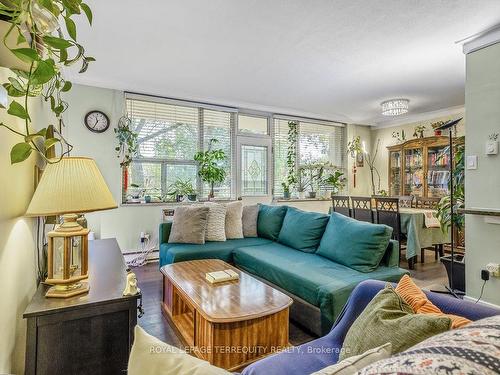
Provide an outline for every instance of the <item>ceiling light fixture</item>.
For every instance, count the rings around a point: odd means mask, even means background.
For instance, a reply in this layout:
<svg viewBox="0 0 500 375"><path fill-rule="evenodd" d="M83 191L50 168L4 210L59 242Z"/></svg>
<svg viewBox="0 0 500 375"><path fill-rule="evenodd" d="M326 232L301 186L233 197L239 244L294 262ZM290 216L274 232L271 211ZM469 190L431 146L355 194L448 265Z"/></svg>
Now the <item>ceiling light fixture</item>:
<svg viewBox="0 0 500 375"><path fill-rule="evenodd" d="M391 99L385 101L381 103L382 110L382 114L386 116L396 116L407 113L409 109L409 100L407 99Z"/></svg>

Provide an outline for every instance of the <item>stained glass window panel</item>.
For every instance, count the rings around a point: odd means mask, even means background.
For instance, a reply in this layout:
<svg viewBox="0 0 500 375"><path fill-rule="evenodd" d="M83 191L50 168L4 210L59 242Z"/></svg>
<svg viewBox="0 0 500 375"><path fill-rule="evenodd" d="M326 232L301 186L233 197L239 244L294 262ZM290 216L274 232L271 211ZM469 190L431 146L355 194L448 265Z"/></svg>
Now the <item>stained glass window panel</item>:
<svg viewBox="0 0 500 375"><path fill-rule="evenodd" d="M241 182L242 186L241 191L243 196L258 196L267 195L268 176L267 169L267 158L268 148L265 146L261 146L241 145Z"/></svg>

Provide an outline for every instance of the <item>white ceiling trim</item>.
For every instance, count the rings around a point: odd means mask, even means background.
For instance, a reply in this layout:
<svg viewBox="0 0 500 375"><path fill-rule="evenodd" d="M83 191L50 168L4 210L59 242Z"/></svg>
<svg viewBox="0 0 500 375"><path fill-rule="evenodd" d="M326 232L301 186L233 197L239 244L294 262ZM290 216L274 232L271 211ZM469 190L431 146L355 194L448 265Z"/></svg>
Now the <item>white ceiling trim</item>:
<svg viewBox="0 0 500 375"><path fill-rule="evenodd" d="M465 106L456 106L452 107L424 113L410 115L406 116L384 123L380 123L375 126L370 127L373 129L387 128L391 127L395 127L403 125L410 123L435 119L440 117L449 116L457 114L461 114L465 113Z"/></svg>
<svg viewBox="0 0 500 375"><path fill-rule="evenodd" d="M481 33L478 36L471 40L463 44L463 50L464 54L468 54L487 47L500 42L500 24L499 24Z"/></svg>

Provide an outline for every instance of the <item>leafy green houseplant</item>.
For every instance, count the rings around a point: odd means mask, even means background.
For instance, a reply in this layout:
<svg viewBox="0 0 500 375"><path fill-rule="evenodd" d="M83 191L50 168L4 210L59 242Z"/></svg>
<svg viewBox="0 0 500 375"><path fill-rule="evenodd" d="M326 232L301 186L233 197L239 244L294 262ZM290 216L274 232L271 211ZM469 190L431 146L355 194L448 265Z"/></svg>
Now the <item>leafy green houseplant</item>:
<svg viewBox="0 0 500 375"><path fill-rule="evenodd" d="M216 139L211 139L207 150L198 152L194 155L194 160L198 162L199 169L198 174L203 181L209 184L210 187L209 198L214 198L214 186L223 182L226 177L226 171L221 164L227 158L223 149L213 149L214 145L219 141Z"/></svg>
<svg viewBox="0 0 500 375"><path fill-rule="evenodd" d="M329 165L326 163L310 163L299 168L299 183L304 190L309 188L309 198L316 198L316 194L320 184L323 179L325 168Z"/></svg>
<svg viewBox="0 0 500 375"><path fill-rule="evenodd" d="M338 194L339 191L344 188L345 184L345 179L344 172L343 172L339 170L335 170L335 171L327 176L323 179L323 183L332 190L331 194L332 196L336 194Z"/></svg>
<svg viewBox="0 0 500 375"><path fill-rule="evenodd" d="M186 195L190 201L195 201L197 195L192 183L189 179L183 180L184 179L179 179L169 186L167 195L175 197L176 201L181 201Z"/></svg>
<svg viewBox="0 0 500 375"><path fill-rule="evenodd" d="M464 158L465 152L464 137L460 137L456 142L454 152L454 165L453 172L448 183L448 187L452 180L454 189L453 196L453 200L454 216L451 215L451 196L449 195L442 198L437 206L437 211L436 216L440 223L442 231L446 232L450 229L452 221L454 226L459 232L464 230L465 218L463 214L457 214L458 209L465 207L465 169ZM449 146L444 148L439 157L449 154Z"/></svg>
<svg viewBox="0 0 500 375"><path fill-rule="evenodd" d="M25 124L24 130L20 131L7 123L0 123L0 126L20 136L20 142L14 145L10 152L11 163L18 163L24 161L35 151L47 163L57 162L71 151L72 147L61 134L63 126L62 114L69 106L61 97L72 88L71 82L64 79L61 72L63 66L81 63L80 73L85 72L94 58L86 55L83 46L77 42L76 26L73 17L84 13L91 24L92 14L90 7L80 0L13 0L11 1L0 1L0 18L9 24L7 30L2 37L3 46L14 58L17 68L11 67L12 75L2 85L11 100L7 107L0 106L2 110L6 110L8 115L22 119ZM48 125L37 132L30 130L32 120L29 107L29 98L40 97L50 104L50 108L56 119L57 126ZM60 157L55 160L47 157L47 151L59 144L61 148ZM59 19L63 21L68 38L64 36L59 24Z"/></svg>

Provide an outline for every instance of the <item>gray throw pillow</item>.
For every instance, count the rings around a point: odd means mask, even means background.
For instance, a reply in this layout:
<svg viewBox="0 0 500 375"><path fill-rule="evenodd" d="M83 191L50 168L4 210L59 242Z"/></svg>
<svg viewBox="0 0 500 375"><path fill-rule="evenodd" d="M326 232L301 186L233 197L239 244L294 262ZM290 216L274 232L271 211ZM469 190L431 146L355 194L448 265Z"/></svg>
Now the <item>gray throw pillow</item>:
<svg viewBox="0 0 500 375"><path fill-rule="evenodd" d="M209 211L209 207L203 206L189 206L187 207L179 207L175 208L172 227L168 242L171 243L180 243L203 244L205 243L205 233L207 224L207 220Z"/></svg>
<svg viewBox="0 0 500 375"><path fill-rule="evenodd" d="M243 238L242 218L242 214L243 208L242 201L229 202L231 203L226 204L225 229L226 239L238 239Z"/></svg>
<svg viewBox="0 0 500 375"><path fill-rule="evenodd" d="M243 232L244 237L257 237L257 223L259 211L259 207L256 203L255 205L243 206L242 220Z"/></svg>

